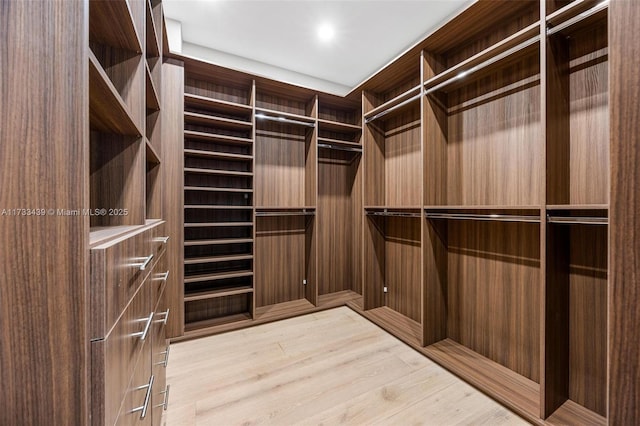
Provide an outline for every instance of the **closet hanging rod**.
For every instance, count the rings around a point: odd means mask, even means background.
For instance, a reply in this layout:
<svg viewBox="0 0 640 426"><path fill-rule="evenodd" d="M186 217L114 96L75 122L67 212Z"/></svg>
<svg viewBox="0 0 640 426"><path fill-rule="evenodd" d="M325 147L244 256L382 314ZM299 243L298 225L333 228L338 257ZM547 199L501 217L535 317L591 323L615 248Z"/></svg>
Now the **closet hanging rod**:
<svg viewBox="0 0 640 426"><path fill-rule="evenodd" d="M532 45L539 42L541 36L537 35L515 46L472 67L467 70L462 71L456 75L436 85L425 90L425 95L428 95L437 91L453 83L479 71L492 65L499 61L504 59L518 52L523 50Z"/></svg>
<svg viewBox="0 0 640 426"><path fill-rule="evenodd" d="M595 225L608 225L608 218L604 217L581 217L559 216L549 216L548 214L547 219L548 223L561 224L572 224Z"/></svg>
<svg viewBox="0 0 640 426"><path fill-rule="evenodd" d="M366 214L370 216L376 216L397 217L411 217L420 218L422 214L418 213L413 213L391 212L373 212L367 211Z"/></svg>
<svg viewBox="0 0 640 426"><path fill-rule="evenodd" d="M314 216L316 212L302 212L280 211L275 211L273 212L256 212L255 216L262 216L260 217L271 216L276 216L274 217L283 216Z"/></svg>
<svg viewBox="0 0 640 426"><path fill-rule="evenodd" d="M425 213L426 217L430 219L444 219L467 220L490 221L515 222L540 223L540 216L522 215L490 214L466 214L444 213Z"/></svg>
<svg viewBox="0 0 640 426"><path fill-rule="evenodd" d="M266 115L266 114L259 113L254 116L259 119L278 122L282 123L286 123L298 125L308 127L315 128L315 123L303 122L304 121L295 120L283 117L278 117Z"/></svg>
<svg viewBox="0 0 640 426"><path fill-rule="evenodd" d="M391 112L408 104L418 99L420 99L421 95L419 92L418 94L400 103L380 112L380 113L368 118L365 118L365 123L368 123L373 121L384 116Z"/></svg>
<svg viewBox="0 0 640 426"><path fill-rule="evenodd" d="M609 0L605 0L592 8L574 17L555 26L551 27L547 27L547 36L552 35L586 19L605 9L607 9L609 5Z"/></svg>
<svg viewBox="0 0 640 426"><path fill-rule="evenodd" d="M362 153L362 148L348 147L346 147L338 145L320 143L317 145L319 149L320 148L334 149L339 150L353 152Z"/></svg>

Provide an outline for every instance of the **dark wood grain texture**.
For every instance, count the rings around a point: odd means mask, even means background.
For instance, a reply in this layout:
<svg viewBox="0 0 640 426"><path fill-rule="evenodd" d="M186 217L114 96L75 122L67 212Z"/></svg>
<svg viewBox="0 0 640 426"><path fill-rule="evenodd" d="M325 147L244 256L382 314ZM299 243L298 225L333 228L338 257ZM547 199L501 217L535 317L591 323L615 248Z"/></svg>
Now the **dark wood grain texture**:
<svg viewBox="0 0 640 426"><path fill-rule="evenodd" d="M24 216L2 215L0 219L0 240L3 246L0 256L0 331L2 338L0 349L0 379L3 389L0 399L0 424L89 424L89 412L86 397L89 390L89 344L87 338L88 288L88 243L89 221L87 216ZM87 2L20 2L3 0L0 4L0 93L3 100L0 104L0 174L3 184L0 194L0 209L26 208L89 209L88 161L89 117L88 79Z"/></svg>
<svg viewBox="0 0 640 426"><path fill-rule="evenodd" d="M183 282L184 267L183 263L184 253L183 244L184 238L183 181L184 183L182 158L183 144L183 92L184 70L181 63L174 61L167 61L162 66L162 111L161 132L163 139L161 155L165 160L162 165L161 181L163 190L162 209L163 215L166 221L166 231L169 238L166 255L168 260L168 268L170 272L166 289L166 295L168 306L171 312L166 331L168 337L178 336L182 334L184 325Z"/></svg>
<svg viewBox="0 0 640 426"><path fill-rule="evenodd" d="M640 369L637 362L640 357L640 311L636 308L640 297L640 251L637 246L640 235L640 223L637 218L637 213L640 209L640 197L638 193L640 186L640 156L638 136L640 85L640 29L637 24L640 17L640 4L634 1L622 0L611 0L609 14L610 71L611 171L610 247L609 316L609 423L615 425L640 423Z"/></svg>

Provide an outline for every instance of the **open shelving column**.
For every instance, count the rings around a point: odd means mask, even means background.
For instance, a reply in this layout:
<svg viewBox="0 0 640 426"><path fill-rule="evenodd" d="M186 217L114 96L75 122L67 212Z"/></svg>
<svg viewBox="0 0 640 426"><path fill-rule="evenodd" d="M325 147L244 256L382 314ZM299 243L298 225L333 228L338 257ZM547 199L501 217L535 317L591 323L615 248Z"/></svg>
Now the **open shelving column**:
<svg viewBox="0 0 640 426"><path fill-rule="evenodd" d="M184 286L185 332L252 318L253 304L253 169L253 118L254 84L252 79L211 73L194 61L185 63L184 123Z"/></svg>
<svg viewBox="0 0 640 426"><path fill-rule="evenodd" d="M317 302L316 240L317 226L315 218L317 194L317 125L318 100L314 92L289 86L271 85L265 81L257 85L255 106L256 178L255 208L256 224L255 232L256 254L256 264L255 319L259 320L274 315L298 312L314 308Z"/></svg>

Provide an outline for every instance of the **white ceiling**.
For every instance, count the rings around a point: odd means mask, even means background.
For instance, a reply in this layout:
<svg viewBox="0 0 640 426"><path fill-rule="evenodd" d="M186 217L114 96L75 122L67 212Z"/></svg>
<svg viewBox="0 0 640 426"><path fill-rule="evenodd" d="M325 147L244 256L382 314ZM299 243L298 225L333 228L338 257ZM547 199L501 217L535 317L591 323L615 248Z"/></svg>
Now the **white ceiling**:
<svg viewBox="0 0 640 426"><path fill-rule="evenodd" d="M305 85L314 88L325 89L333 84L334 92L344 92L356 86L410 47L458 11L470 4L474 0L324 0L163 0L166 17L181 22L182 53L190 49L190 55L215 62L220 65L291 82L309 77ZM335 28L335 38L330 42L322 42L317 35L318 27L326 22ZM282 71L289 72L289 78L283 78ZM291 77L293 71L299 78Z"/></svg>

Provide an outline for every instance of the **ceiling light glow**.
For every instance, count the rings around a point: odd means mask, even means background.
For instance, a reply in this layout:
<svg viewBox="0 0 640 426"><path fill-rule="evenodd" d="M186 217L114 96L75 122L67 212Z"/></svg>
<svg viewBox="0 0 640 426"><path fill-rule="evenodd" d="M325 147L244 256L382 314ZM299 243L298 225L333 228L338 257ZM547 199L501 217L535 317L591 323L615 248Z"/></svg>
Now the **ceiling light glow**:
<svg viewBox="0 0 640 426"><path fill-rule="evenodd" d="M324 42L328 42L332 40L335 36L335 30L331 24L327 23L323 23L318 27L317 31L317 35L320 40Z"/></svg>

